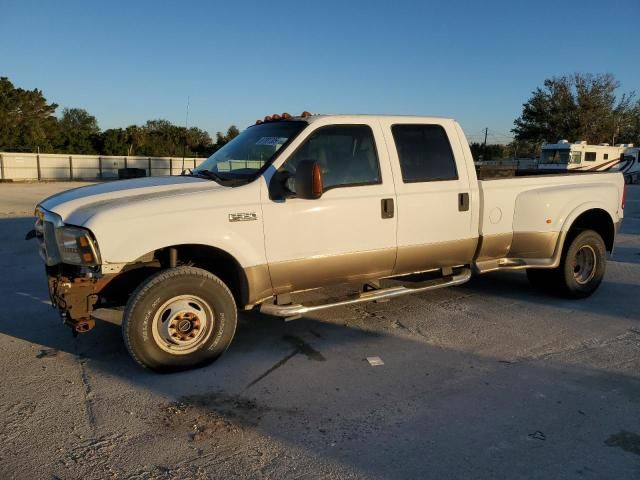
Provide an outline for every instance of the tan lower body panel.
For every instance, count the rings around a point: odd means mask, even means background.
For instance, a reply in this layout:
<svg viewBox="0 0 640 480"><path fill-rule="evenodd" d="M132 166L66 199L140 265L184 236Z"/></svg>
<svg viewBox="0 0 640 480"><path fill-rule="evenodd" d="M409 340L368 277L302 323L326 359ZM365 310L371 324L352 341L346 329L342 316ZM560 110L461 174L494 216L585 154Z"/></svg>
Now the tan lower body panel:
<svg viewBox="0 0 640 480"><path fill-rule="evenodd" d="M392 275L399 275L430 270L447 267L470 264L472 262L478 243L478 238L472 238L461 240L399 247L397 251L397 258L394 270Z"/></svg>
<svg viewBox="0 0 640 480"><path fill-rule="evenodd" d="M265 264L245 268L244 270L248 285L248 304L250 305L273 295L273 290L268 266Z"/></svg>
<svg viewBox="0 0 640 480"><path fill-rule="evenodd" d="M481 272L503 269L511 269L526 268L530 266L536 266L542 268L550 268L558 263L560 251L557 247L562 232L514 232L481 237L480 246L475 264L476 269Z"/></svg>
<svg viewBox="0 0 640 480"><path fill-rule="evenodd" d="M274 294L280 294L319 287L332 284L362 282L387 276L391 274L396 254L396 248L352 253L342 255L320 256L303 259L273 263L269 265Z"/></svg>
<svg viewBox="0 0 640 480"><path fill-rule="evenodd" d="M554 253L559 235L559 232L514 232L513 239L508 255L511 258L551 258Z"/></svg>
<svg viewBox="0 0 640 480"><path fill-rule="evenodd" d="M549 258L553 256L559 235L559 232L514 232L485 236L481 237L479 250L477 256L477 261L483 261L502 258Z"/></svg>
<svg viewBox="0 0 640 480"><path fill-rule="evenodd" d="M479 247L476 261L482 262L483 261L506 257L512 244L513 238L513 232L484 236L480 238Z"/></svg>
<svg viewBox="0 0 640 480"><path fill-rule="evenodd" d="M479 263L506 258L531 259L552 259L560 232L515 232L481 237L480 241L475 238L446 242L416 245L370 251L328 256L321 256L257 266L245 269L249 290L249 304L253 304L270 296L341 283L357 283L395 275L399 275L467 264L471 264L477 249Z"/></svg>

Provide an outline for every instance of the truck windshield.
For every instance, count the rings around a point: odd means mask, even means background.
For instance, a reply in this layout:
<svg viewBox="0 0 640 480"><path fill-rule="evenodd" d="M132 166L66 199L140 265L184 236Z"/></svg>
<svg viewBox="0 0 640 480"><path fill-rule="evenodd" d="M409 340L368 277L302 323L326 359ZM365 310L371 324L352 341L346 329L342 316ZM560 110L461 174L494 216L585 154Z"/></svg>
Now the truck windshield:
<svg viewBox="0 0 640 480"><path fill-rule="evenodd" d="M543 149L541 154L541 158L540 163L545 164L565 164L569 163L570 153L570 149Z"/></svg>
<svg viewBox="0 0 640 480"><path fill-rule="evenodd" d="M274 160L279 150L298 135L308 123L300 121L278 121L251 126L245 130L193 170L194 175L216 174L215 178L234 180L242 180L251 181L269 164Z"/></svg>

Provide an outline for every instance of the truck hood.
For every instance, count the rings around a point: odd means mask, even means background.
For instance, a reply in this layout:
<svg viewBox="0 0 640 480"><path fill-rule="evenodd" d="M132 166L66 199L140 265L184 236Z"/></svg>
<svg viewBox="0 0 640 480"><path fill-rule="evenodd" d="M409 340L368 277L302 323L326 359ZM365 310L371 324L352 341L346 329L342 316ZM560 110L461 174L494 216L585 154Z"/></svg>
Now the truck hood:
<svg viewBox="0 0 640 480"><path fill-rule="evenodd" d="M169 176L165 177L151 177L127 180L114 181L76 188L59 193L47 198L39 203L40 206L59 215L65 223L76 225L82 225L98 212L133 203L143 202L170 196L176 196L193 193L211 191L225 188L213 181L196 177L186 176Z"/></svg>

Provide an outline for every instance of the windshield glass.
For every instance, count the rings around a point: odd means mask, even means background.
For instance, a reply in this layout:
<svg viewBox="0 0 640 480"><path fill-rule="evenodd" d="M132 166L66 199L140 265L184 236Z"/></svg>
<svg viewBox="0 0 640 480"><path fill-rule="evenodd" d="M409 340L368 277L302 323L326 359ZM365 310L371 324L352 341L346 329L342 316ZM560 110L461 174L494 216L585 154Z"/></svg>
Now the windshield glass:
<svg viewBox="0 0 640 480"><path fill-rule="evenodd" d="M565 164L569 163L570 151L569 149L543 149L542 151L540 163L545 164Z"/></svg>
<svg viewBox="0 0 640 480"><path fill-rule="evenodd" d="M206 171L212 172L223 178L251 180L262 168L273 160L280 149L288 142L294 139L307 124L306 122L288 121L282 121L251 126L245 130L193 170L193 175Z"/></svg>

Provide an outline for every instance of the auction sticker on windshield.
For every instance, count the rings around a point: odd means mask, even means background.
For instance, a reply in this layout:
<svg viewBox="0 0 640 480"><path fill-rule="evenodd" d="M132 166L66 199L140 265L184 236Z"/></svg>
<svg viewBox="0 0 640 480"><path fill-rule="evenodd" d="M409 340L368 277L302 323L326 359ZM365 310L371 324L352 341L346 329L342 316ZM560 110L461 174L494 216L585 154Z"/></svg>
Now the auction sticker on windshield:
<svg viewBox="0 0 640 480"><path fill-rule="evenodd" d="M284 143L283 140L286 141L286 138L282 139L281 137L261 137L261 138L257 140L256 145L267 145L274 146L279 144Z"/></svg>

